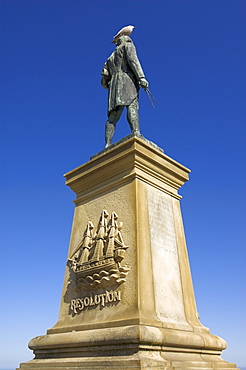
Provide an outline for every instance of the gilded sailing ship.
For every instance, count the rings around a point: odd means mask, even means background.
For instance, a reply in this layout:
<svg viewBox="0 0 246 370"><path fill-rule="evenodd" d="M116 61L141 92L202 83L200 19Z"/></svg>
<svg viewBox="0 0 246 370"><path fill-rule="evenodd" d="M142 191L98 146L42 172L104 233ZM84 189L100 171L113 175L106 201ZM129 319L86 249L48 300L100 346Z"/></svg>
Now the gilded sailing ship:
<svg viewBox="0 0 246 370"><path fill-rule="evenodd" d="M122 222L118 223L118 215L113 211L108 222L109 213L104 209L101 214L97 230L93 235L94 224L90 221L88 223L82 239L72 256L68 260L70 267L75 274L76 277L77 289L83 288L85 286L95 287L100 286L112 285L115 283L119 284L125 281L125 278L130 268L127 266L122 266L121 264L128 246L125 245L122 236L121 231L123 224Z"/></svg>

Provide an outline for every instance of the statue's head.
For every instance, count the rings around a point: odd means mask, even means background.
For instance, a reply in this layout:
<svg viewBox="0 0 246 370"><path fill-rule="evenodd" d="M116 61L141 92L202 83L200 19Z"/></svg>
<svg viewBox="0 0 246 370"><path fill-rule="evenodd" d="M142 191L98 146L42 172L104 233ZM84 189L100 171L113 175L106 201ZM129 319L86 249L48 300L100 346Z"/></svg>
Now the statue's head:
<svg viewBox="0 0 246 370"><path fill-rule="evenodd" d="M116 46L118 46L128 42L132 42L131 38L129 36L123 35L119 37L117 41Z"/></svg>

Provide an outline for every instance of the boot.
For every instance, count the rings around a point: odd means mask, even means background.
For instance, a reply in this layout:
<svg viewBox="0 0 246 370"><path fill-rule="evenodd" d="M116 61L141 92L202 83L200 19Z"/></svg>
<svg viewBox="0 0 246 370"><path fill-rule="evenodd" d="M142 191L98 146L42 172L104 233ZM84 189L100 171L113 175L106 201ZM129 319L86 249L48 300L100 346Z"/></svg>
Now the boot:
<svg viewBox="0 0 246 370"><path fill-rule="evenodd" d="M140 133L139 117L138 113L138 109L133 104L128 107L127 118L128 122L130 126L131 132L135 135L139 135Z"/></svg>
<svg viewBox="0 0 246 370"><path fill-rule="evenodd" d="M115 130L115 126L107 121L106 123L105 130L105 148L107 148L112 144L112 140Z"/></svg>

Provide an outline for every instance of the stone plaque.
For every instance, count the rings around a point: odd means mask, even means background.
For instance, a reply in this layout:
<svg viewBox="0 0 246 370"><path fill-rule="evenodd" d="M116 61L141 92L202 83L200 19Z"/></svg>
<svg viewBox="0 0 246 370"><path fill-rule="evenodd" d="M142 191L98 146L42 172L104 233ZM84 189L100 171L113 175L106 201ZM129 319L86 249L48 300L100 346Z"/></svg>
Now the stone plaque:
<svg viewBox="0 0 246 370"><path fill-rule="evenodd" d="M183 295L180 276L179 265L179 259L177 249L177 245L172 204L172 199L170 195L166 194L161 191L150 186L148 186L147 194L148 200L148 207L152 258L155 296L157 317L162 321L182 324L186 324L186 321L184 312Z"/></svg>

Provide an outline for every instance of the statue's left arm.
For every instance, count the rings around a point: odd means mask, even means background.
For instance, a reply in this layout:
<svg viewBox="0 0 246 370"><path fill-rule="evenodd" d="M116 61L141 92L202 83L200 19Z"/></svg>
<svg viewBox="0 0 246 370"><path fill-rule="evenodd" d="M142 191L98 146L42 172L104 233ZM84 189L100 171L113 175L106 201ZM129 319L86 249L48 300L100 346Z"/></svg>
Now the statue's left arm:
<svg viewBox="0 0 246 370"><path fill-rule="evenodd" d="M110 73L107 66L107 62L106 62L103 69L102 68L101 74L102 76L101 81L101 85L106 89L110 88L109 87L109 83L111 79Z"/></svg>

